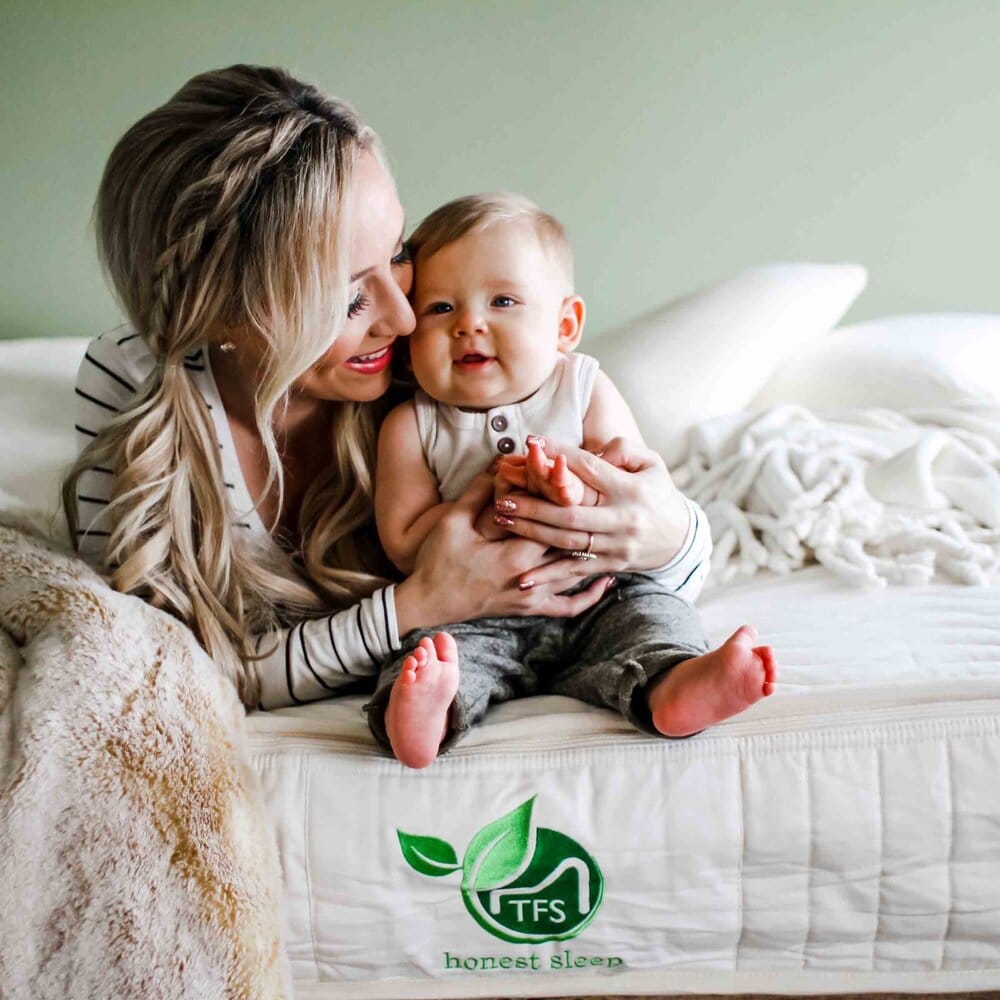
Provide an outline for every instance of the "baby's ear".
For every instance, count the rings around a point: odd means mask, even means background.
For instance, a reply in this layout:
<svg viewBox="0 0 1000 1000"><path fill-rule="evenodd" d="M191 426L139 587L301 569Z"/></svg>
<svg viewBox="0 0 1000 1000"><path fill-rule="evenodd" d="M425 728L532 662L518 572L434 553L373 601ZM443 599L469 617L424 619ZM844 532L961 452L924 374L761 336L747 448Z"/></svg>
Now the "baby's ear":
<svg viewBox="0 0 1000 1000"><path fill-rule="evenodd" d="M563 302L560 310L558 348L562 353L569 353L577 347L581 338L585 321L586 309L583 299L578 296L568 296Z"/></svg>

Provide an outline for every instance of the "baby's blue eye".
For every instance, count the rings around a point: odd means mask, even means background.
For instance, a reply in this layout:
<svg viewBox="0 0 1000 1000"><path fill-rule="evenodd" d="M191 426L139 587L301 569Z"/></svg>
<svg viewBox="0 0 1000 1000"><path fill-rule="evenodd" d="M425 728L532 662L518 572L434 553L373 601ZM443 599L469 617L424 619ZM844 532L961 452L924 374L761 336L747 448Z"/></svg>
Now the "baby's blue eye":
<svg viewBox="0 0 1000 1000"><path fill-rule="evenodd" d="M516 304L515 300L511 296L503 295L498 295L493 299L491 304L497 307L506 308Z"/></svg>
<svg viewBox="0 0 1000 1000"><path fill-rule="evenodd" d="M440 315L450 312L452 308L451 305L445 302L435 302L427 309L427 313Z"/></svg>

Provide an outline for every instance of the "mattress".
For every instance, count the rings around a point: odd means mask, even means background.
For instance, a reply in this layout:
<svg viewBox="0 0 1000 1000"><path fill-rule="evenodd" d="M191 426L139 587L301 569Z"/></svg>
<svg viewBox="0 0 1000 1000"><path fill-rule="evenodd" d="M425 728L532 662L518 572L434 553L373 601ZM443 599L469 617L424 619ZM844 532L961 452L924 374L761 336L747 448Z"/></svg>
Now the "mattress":
<svg viewBox="0 0 1000 1000"><path fill-rule="evenodd" d="M272 815L283 866L286 945L300 998L532 996L679 993L935 992L1000 988L1000 590L943 585L872 592L851 591L814 568L708 592L698 601L710 640L719 641L744 621L753 622L776 650L781 674L777 692L741 716L689 740L668 742L636 734L612 714L562 698L535 698L498 707L470 737L424 772L407 772L373 744L356 697L248 717L252 756ZM31 504L55 510L59 472L74 457L72 382L86 339L0 343L0 486Z"/></svg>
<svg viewBox="0 0 1000 1000"><path fill-rule="evenodd" d="M563 698L541 697L498 706L470 737L424 772L407 771L373 745L357 697L249 717L252 753L273 816L284 869L287 947L300 997L564 996L600 993L914 991L972 990L1000 987L1000 591L944 585L868 592L846 589L816 567L784 577L766 577L706 594L699 604L710 640L719 641L746 620L776 649L781 672L778 691L739 717L686 741L663 741L632 732L616 715Z"/></svg>

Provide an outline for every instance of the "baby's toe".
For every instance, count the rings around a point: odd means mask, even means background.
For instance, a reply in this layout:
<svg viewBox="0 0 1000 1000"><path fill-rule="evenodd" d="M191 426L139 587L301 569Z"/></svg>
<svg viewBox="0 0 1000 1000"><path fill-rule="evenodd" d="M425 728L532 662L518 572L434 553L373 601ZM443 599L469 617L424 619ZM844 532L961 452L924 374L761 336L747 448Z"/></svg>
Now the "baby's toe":
<svg viewBox="0 0 1000 1000"><path fill-rule="evenodd" d="M417 660L411 655L404 660L401 668L400 679L405 684L413 683L416 679L417 671Z"/></svg>
<svg viewBox="0 0 1000 1000"><path fill-rule="evenodd" d="M772 648L769 646L754 647L753 651L757 656L761 662L763 673L763 682L762 689L765 696L770 695L773 691L777 672Z"/></svg>
<svg viewBox="0 0 1000 1000"><path fill-rule="evenodd" d="M453 637L447 632L439 632L434 637L433 643L438 657L442 661L457 662L458 658L458 653L457 646Z"/></svg>
<svg viewBox="0 0 1000 1000"><path fill-rule="evenodd" d="M754 647L754 651L762 662L767 681L773 681L776 673L776 668L773 650L769 645Z"/></svg>

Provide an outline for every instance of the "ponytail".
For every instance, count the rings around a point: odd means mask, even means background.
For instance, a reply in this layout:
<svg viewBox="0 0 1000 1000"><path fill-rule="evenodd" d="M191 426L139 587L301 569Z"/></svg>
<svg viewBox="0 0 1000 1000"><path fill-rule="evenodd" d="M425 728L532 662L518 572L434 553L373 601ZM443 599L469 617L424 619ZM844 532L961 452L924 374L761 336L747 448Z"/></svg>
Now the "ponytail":
<svg viewBox="0 0 1000 1000"><path fill-rule="evenodd" d="M252 340L262 358L253 400L256 426L269 465L265 494L274 487L281 510L284 480L271 417L296 378L332 345L348 312L350 219L346 210L354 165L364 150L380 156L375 136L347 106L275 68L236 66L194 77L169 101L133 125L114 148L104 173L95 209L100 261L134 327L143 335L158 364L128 409L108 423L81 454L63 485L64 507L74 541L79 521L75 487L83 470L102 464L114 473L106 563L114 587L140 595L188 624L249 707L257 704L259 691L254 636L301 617L320 615L364 597L384 582L385 563L372 530L371 466L375 448L374 409L349 403L338 408L330 475L311 485L302 503L300 552L276 555L234 540L217 442L207 406L184 367L184 357L217 341L224 330Z"/></svg>

